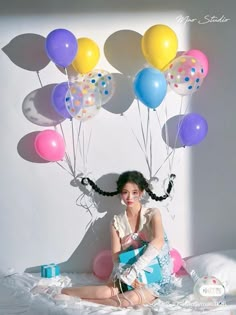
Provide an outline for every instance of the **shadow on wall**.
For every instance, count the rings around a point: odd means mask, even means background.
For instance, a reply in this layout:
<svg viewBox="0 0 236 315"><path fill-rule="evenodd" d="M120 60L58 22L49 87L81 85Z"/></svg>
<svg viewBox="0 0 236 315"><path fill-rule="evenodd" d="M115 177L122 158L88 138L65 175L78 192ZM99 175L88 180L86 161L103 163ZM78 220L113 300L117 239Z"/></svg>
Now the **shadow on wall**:
<svg viewBox="0 0 236 315"><path fill-rule="evenodd" d="M40 133L37 131L36 131L28 134L21 138L19 142L18 141L17 149L18 153L24 160L29 161L35 163L49 163L49 162L41 158L37 153L34 145L36 136Z"/></svg>
<svg viewBox="0 0 236 315"><path fill-rule="evenodd" d="M123 212L123 207L120 202L119 196L107 197L94 193L93 201L97 206L93 209L94 205L89 200L90 187L84 186L81 184L80 179L71 181L71 185L79 187L82 194L84 194L83 198L79 197L77 201L78 206L87 205L91 206L90 210L94 221L91 221L83 239L77 248L68 260L60 264L61 272L91 272L94 258L99 252L105 249L110 249L110 223L114 215ZM118 178L119 174L106 174L99 178L96 182L99 188L105 191L116 191L116 182ZM27 268L26 272L39 272L39 266L31 268ZM79 228L80 222L78 222L78 230Z"/></svg>
<svg viewBox="0 0 236 315"><path fill-rule="evenodd" d="M36 34L22 34L12 39L6 46L1 49L9 58L15 65L29 71L34 71L38 72L44 68L48 65L50 61L45 51L45 39L43 36Z"/></svg>
<svg viewBox="0 0 236 315"><path fill-rule="evenodd" d="M104 54L107 60L113 67L117 69L121 73L113 73L115 85L114 93L111 100L107 103L103 105L104 109L114 114L123 114L130 107L134 100L135 96L133 90L133 78L138 71L146 65L146 61L142 55L141 46L141 41L142 35L134 31L130 30L120 30L110 35L106 40L104 46Z"/></svg>
<svg viewBox="0 0 236 315"><path fill-rule="evenodd" d="M141 49L141 43L142 35L137 32L130 30L119 30L108 37L104 45L104 53L106 58L111 65L119 71L125 75L132 78L139 70L147 66L147 62L143 56Z"/></svg>

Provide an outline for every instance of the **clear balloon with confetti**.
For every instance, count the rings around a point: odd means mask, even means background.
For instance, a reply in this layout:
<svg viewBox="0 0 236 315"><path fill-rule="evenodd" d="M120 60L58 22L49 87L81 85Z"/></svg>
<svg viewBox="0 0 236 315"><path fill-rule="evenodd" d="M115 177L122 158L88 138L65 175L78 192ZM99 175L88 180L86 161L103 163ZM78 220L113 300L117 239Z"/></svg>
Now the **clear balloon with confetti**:
<svg viewBox="0 0 236 315"><path fill-rule="evenodd" d="M114 79L112 75L113 74L111 74L105 70L101 70L95 69L87 74L84 78L84 82L92 84L96 87L98 88L100 94L101 100L101 104L103 105L109 101L111 99L114 92Z"/></svg>
<svg viewBox="0 0 236 315"><path fill-rule="evenodd" d="M189 56L184 55L177 58L171 62L165 72L165 76L168 84L176 93L183 96L192 94L198 90L202 84L204 79L204 70L200 62L196 58Z"/></svg>
<svg viewBox="0 0 236 315"><path fill-rule="evenodd" d="M101 99L99 91L97 87L92 84L88 82L75 82L70 84L70 87L67 92L65 98L65 104L67 109L69 113L72 117L77 119L83 121L87 120L97 115L101 107Z"/></svg>

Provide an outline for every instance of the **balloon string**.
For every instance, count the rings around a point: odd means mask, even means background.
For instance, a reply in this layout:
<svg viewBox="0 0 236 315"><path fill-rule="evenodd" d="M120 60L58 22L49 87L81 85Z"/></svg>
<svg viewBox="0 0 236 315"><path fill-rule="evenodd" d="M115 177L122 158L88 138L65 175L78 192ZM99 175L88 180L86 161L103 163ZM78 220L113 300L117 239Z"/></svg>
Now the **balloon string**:
<svg viewBox="0 0 236 315"><path fill-rule="evenodd" d="M65 151L65 159L69 168L71 172L72 177L74 173L73 172L72 164L69 156L67 152L68 151ZM58 125L60 125L61 133L62 134L65 145L65 148L67 149L66 139L65 136L63 128L61 123Z"/></svg>
<svg viewBox="0 0 236 315"><path fill-rule="evenodd" d="M85 151L85 133L84 128L83 126L82 135L82 146L83 158L82 156L83 162L83 170L85 174L87 172L86 168L86 164Z"/></svg>
<svg viewBox="0 0 236 315"><path fill-rule="evenodd" d="M151 176L152 172L152 169L151 169L149 160L147 152L147 139L145 138L143 122L142 123L142 118L141 113L139 100L137 98L138 109L140 121L141 132L142 134L143 142L145 150L143 150L145 157L146 162L148 167L150 176ZM148 117L147 119L147 128L149 124L149 122Z"/></svg>
<svg viewBox="0 0 236 315"><path fill-rule="evenodd" d="M91 140L92 136L92 131L93 125L90 131L88 143L87 147L86 156L86 167L87 169L88 159L88 155L90 147Z"/></svg>
<svg viewBox="0 0 236 315"><path fill-rule="evenodd" d="M128 121L127 117L123 114L122 117L126 120L127 124L130 128L140 148L144 155L146 163L147 163L147 166L150 172L149 166L149 163L147 158L146 153L140 141L136 135L132 127L131 128L131 124Z"/></svg>
<svg viewBox="0 0 236 315"><path fill-rule="evenodd" d="M154 177L155 177L165 163L170 157L173 153L175 151L173 150L172 150L165 159L161 165L157 170L153 176Z"/></svg>
<svg viewBox="0 0 236 315"><path fill-rule="evenodd" d="M71 175L74 176L72 175L74 174L69 171L62 165L58 162L56 162L59 166Z"/></svg>
<svg viewBox="0 0 236 315"><path fill-rule="evenodd" d="M150 117L150 110L151 109L147 108L148 111L147 118L146 133L146 145L145 150L147 151L148 140L149 130L150 125L149 127Z"/></svg>
<svg viewBox="0 0 236 315"><path fill-rule="evenodd" d="M76 147L80 148L79 149L80 156L82 157L82 153L81 142L78 140L80 140L80 136L82 128L82 121L80 121L79 128L78 130L77 128L77 140Z"/></svg>
<svg viewBox="0 0 236 315"><path fill-rule="evenodd" d="M73 119L71 119L71 123L72 137L73 154L74 166L73 171L74 169L74 178L76 175L76 160L75 145L74 134L74 130Z"/></svg>
<svg viewBox="0 0 236 315"><path fill-rule="evenodd" d="M43 86L39 73L39 71L36 71L38 77L41 87L43 87Z"/></svg>
<svg viewBox="0 0 236 315"><path fill-rule="evenodd" d="M173 151L174 150L171 163L171 168L170 173L172 172L174 160L176 150L177 140L178 140L179 134L183 121L187 111L190 103L191 101L192 95L191 93L191 97L187 104L186 108L183 115L184 115L184 116L182 119L181 117L183 102L183 97L185 97L181 95L181 100L180 107L179 118L177 131L175 139L174 147Z"/></svg>
<svg viewBox="0 0 236 315"><path fill-rule="evenodd" d="M150 179L152 176L152 140L151 131L150 114L150 108L148 108L147 122L146 131L146 147L147 157L148 155L148 141L149 143L149 157L150 173Z"/></svg>
<svg viewBox="0 0 236 315"><path fill-rule="evenodd" d="M164 126L165 131L166 147L167 155L169 155L169 136L168 127L167 123L168 117L167 102L165 102L164 110L165 114L165 122ZM170 159L168 159L169 170L169 174L171 174L171 168Z"/></svg>
<svg viewBox="0 0 236 315"><path fill-rule="evenodd" d="M140 108L140 104L138 99L137 98L138 109L139 113L140 123L142 135L143 140L144 144L145 149L146 148L146 144L144 132L144 129L142 121L141 113Z"/></svg>
<svg viewBox="0 0 236 315"><path fill-rule="evenodd" d="M150 178L152 178L152 169L153 160L153 156L152 152L153 154L152 147L152 140L151 127L150 129L150 145L149 149L150 163L150 170L151 168Z"/></svg>
<svg viewBox="0 0 236 315"><path fill-rule="evenodd" d="M164 162L164 163L161 164L161 165L155 173L154 177L155 175L156 177L156 175L160 170L161 168L164 164L169 158L170 157L169 150L167 147L169 146L167 145L166 144L167 157ZM155 109L156 115L156 116L160 130L160 131L162 130L161 125L160 118L156 110ZM170 172L170 167L169 170Z"/></svg>
<svg viewBox="0 0 236 315"><path fill-rule="evenodd" d="M145 150L143 148L141 143L135 133L133 129L128 121L127 117L123 114L122 116L126 121L132 132L136 140L137 141L140 148L144 154L145 156Z"/></svg>
<svg viewBox="0 0 236 315"><path fill-rule="evenodd" d="M75 178L76 176L76 159L75 146L74 131L73 118L71 118L71 130L72 128L71 132L72 140L73 158L73 172ZM72 104L73 107L73 96L72 96L70 84L69 77L68 73L67 68L64 68L67 78L68 90L68 91L70 95L70 101Z"/></svg>

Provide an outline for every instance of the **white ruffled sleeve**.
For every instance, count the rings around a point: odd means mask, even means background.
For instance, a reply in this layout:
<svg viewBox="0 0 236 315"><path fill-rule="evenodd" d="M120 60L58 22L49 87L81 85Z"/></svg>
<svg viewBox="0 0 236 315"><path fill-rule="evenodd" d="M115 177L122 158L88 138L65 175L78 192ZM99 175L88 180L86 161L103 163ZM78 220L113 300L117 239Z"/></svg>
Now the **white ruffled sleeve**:
<svg viewBox="0 0 236 315"><path fill-rule="evenodd" d="M127 230L124 218L124 215L122 214L118 215L114 215L113 219L112 224L116 230L117 231L118 231L120 239L121 238L123 238L126 234Z"/></svg>
<svg viewBox="0 0 236 315"><path fill-rule="evenodd" d="M119 231L118 216L116 215L114 215L112 222L112 224L117 231L119 232Z"/></svg>

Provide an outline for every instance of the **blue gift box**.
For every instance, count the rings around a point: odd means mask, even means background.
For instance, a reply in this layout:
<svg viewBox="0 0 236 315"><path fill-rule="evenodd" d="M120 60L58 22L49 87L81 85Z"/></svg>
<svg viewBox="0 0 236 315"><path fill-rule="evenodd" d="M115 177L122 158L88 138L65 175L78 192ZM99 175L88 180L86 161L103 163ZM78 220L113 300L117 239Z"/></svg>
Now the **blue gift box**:
<svg viewBox="0 0 236 315"><path fill-rule="evenodd" d="M144 283L142 284L159 283L162 279L162 275L161 268L159 264L158 257L156 257L149 263L150 264L143 269L139 274L138 278L139 282ZM120 253L119 256L119 261L121 265L122 268L126 268L128 267L137 261L140 256L144 253L148 244L145 244L145 245L139 248L135 249L133 247L129 247L126 251ZM130 286L126 286L128 290L134 289Z"/></svg>
<svg viewBox="0 0 236 315"><path fill-rule="evenodd" d="M57 265L53 263L52 264L44 265L41 266L41 277L48 278L50 278L60 275L60 267Z"/></svg>

